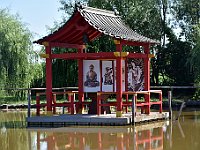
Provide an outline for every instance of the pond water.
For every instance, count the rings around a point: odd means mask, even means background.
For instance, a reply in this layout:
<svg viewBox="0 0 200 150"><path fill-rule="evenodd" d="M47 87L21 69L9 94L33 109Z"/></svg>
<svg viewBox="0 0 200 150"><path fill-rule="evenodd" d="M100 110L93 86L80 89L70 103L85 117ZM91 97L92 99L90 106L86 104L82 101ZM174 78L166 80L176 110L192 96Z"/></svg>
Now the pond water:
<svg viewBox="0 0 200 150"><path fill-rule="evenodd" d="M180 121L172 121L156 122L149 124L144 124L136 127L130 126L99 127L88 127L84 126L76 127L71 126L71 127L49 129L45 128L37 129L27 129L25 121L26 116L26 112L0 112L0 150L61 150L65 149L70 150L127 150L148 150L152 149L157 150L200 150L200 144L199 140L200 136L200 111L193 110L188 112L183 112L179 120ZM177 115L175 111L174 117Z"/></svg>

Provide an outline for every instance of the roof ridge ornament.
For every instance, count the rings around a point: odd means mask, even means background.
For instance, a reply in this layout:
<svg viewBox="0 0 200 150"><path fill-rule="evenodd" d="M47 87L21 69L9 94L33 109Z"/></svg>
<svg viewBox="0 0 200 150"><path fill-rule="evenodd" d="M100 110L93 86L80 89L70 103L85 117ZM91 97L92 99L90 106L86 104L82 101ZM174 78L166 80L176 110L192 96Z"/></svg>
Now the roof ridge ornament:
<svg viewBox="0 0 200 150"><path fill-rule="evenodd" d="M79 8L82 9L83 8L80 2L75 2L75 9Z"/></svg>
<svg viewBox="0 0 200 150"><path fill-rule="evenodd" d="M87 6L83 5L79 6L77 8L79 12L86 12L96 14L104 15L105 16L115 17L119 17L121 16L117 15L116 14L114 11L110 10L101 9Z"/></svg>

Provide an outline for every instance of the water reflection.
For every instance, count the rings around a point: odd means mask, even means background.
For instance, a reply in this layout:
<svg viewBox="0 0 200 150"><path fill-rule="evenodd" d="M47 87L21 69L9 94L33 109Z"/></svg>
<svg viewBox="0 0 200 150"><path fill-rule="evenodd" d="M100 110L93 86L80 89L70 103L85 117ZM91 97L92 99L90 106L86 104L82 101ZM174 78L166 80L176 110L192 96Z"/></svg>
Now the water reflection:
<svg viewBox="0 0 200 150"><path fill-rule="evenodd" d="M200 111L193 111L191 112L184 112L178 121L169 122L160 122L137 126L137 127L128 126L118 127L120 126L110 127L71 127L48 129L29 129L25 128L26 122L25 124L26 112L5 112L7 113L0 112L0 150L60 150L64 149L69 150L69 149L76 150L82 149L83 150L105 150L103 149L112 150L148 150L152 149L167 150L199 150L200 148L199 138L200 124Z"/></svg>
<svg viewBox="0 0 200 150"><path fill-rule="evenodd" d="M76 128L71 127L55 129L48 130L44 129L37 130L36 142L37 144L37 149L58 149L56 150L65 149L94 149L102 150L106 149L113 150L113 149L122 150L131 149L140 150L159 149L163 149L163 128L167 123L161 122L160 123L156 123L148 125L143 125L135 128L131 127L74 127ZM35 131L34 129L29 131Z"/></svg>

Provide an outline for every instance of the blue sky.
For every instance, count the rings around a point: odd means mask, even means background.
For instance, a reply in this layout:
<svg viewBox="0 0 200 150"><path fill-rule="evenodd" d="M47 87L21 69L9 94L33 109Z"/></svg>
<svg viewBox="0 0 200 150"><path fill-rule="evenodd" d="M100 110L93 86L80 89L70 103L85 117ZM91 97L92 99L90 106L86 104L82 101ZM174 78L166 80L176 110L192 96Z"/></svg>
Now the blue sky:
<svg viewBox="0 0 200 150"><path fill-rule="evenodd" d="M44 36L48 34L47 33L46 26L52 27L55 20L56 21L61 21L62 12L58 10L61 5L59 2L59 0L0 0L0 9L4 8L8 8L9 9L11 14L15 14L18 13L21 18L21 21L26 24L30 31L34 33L34 40L35 40Z"/></svg>

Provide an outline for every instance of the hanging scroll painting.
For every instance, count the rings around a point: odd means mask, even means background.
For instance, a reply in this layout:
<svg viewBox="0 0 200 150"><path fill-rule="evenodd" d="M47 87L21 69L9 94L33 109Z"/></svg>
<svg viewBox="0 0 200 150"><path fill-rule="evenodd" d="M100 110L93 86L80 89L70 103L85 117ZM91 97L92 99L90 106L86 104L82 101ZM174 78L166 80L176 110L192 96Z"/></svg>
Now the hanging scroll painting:
<svg viewBox="0 0 200 150"><path fill-rule="evenodd" d="M143 59L129 59L128 62L128 89L130 91L140 91L144 90L144 64Z"/></svg>
<svg viewBox="0 0 200 150"><path fill-rule="evenodd" d="M111 92L115 91L114 90L114 80L113 76L114 78L113 74L114 76L113 67L113 61L102 61L102 80L103 78L102 83L102 91Z"/></svg>
<svg viewBox="0 0 200 150"><path fill-rule="evenodd" d="M100 91L100 64L99 60L84 60L83 63L83 78L84 92L95 92Z"/></svg>

